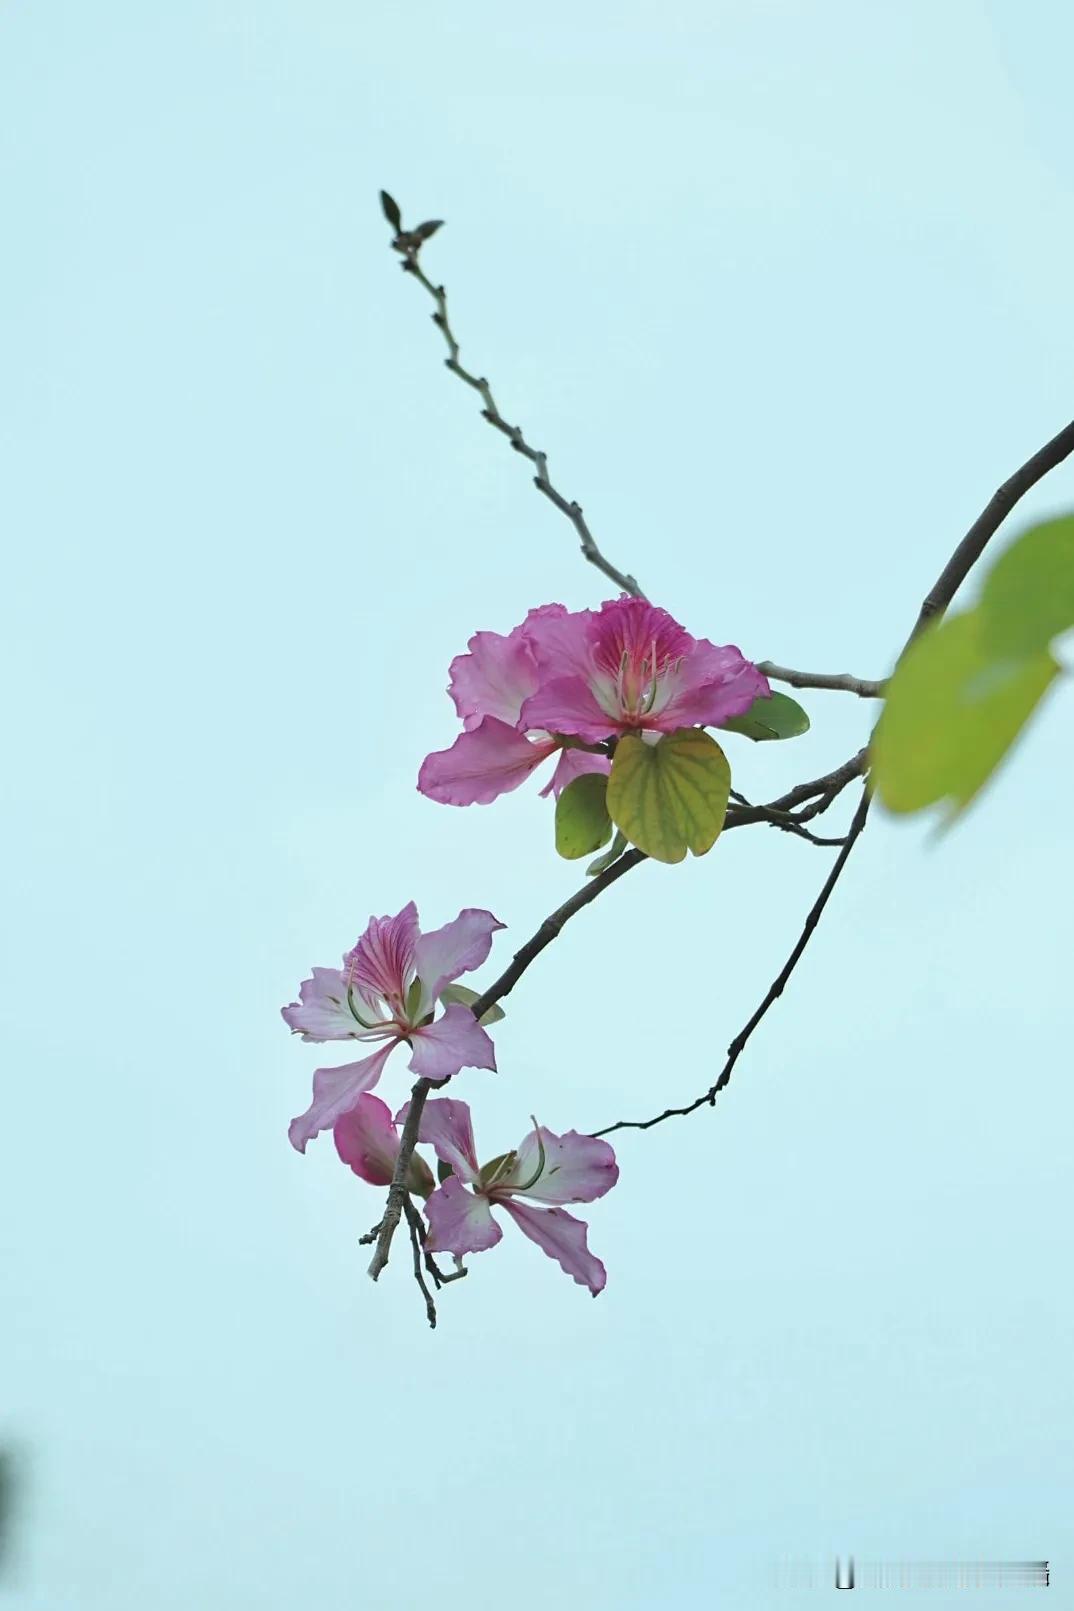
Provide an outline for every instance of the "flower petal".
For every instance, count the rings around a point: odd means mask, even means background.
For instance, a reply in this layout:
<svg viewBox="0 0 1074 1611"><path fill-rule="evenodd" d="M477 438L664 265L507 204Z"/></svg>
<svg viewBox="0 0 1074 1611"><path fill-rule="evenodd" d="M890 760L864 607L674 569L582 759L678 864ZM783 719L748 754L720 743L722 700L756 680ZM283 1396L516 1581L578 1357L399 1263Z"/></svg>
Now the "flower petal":
<svg viewBox="0 0 1074 1611"><path fill-rule="evenodd" d="M611 765L610 757L579 749L569 748L562 751L550 782L540 792L541 797L546 797L551 793L557 799L568 784L580 776L591 773L609 773Z"/></svg>
<svg viewBox="0 0 1074 1611"><path fill-rule="evenodd" d="M496 1070L495 1053L492 1041L467 1007L450 1003L439 1018L429 1025L409 1032L414 1049L409 1066L416 1075L436 1080L449 1078L465 1067Z"/></svg>
<svg viewBox="0 0 1074 1611"><path fill-rule="evenodd" d="M334 1125L334 1139L339 1156L357 1175L374 1185L390 1185L399 1148L398 1134L389 1107L379 1098L367 1092L359 1096L354 1107Z"/></svg>
<svg viewBox="0 0 1074 1611"><path fill-rule="evenodd" d="M346 978L340 970L314 967L311 978L300 984L300 1001L281 1009L282 1016L293 1031L301 1032L303 1041L321 1042L334 1040L375 1038L385 1031L365 1028L355 1017L348 1003L348 990Z"/></svg>
<svg viewBox="0 0 1074 1611"><path fill-rule="evenodd" d="M579 1284L587 1287L594 1296L603 1290L608 1276L602 1262L589 1252L587 1244L587 1226L560 1208L535 1208L511 1198L504 1198L498 1202L512 1217L520 1229Z"/></svg>
<svg viewBox="0 0 1074 1611"><path fill-rule="evenodd" d="M609 716L596 699L590 683L580 675L553 678L546 683L524 704L520 720L524 726L538 728L554 733L576 736L590 742L599 742L620 731L623 725L617 717Z"/></svg>
<svg viewBox="0 0 1074 1611"><path fill-rule="evenodd" d="M464 1101L446 1098L432 1098L427 1100L422 1112L418 1138L420 1143L432 1145L438 1158L453 1169L456 1175L466 1183L476 1182L479 1173L469 1105ZM396 1115L396 1122L403 1125L409 1108L409 1103Z"/></svg>
<svg viewBox="0 0 1074 1611"><path fill-rule="evenodd" d="M520 629L531 647L536 661L539 682L544 682L556 677L586 674L591 664L590 633L594 613L589 610L568 612L562 604L555 603L531 609Z"/></svg>
<svg viewBox="0 0 1074 1611"><path fill-rule="evenodd" d="M533 742L511 726L493 717L485 717L476 728L461 734L449 749L428 755L420 768L418 790L435 801L459 806L488 803L521 785L537 765L558 748L553 741Z"/></svg>
<svg viewBox="0 0 1074 1611"><path fill-rule="evenodd" d="M356 1106L358 1098L376 1084L397 1041L393 1039L369 1058L336 1068L324 1068L316 1070L313 1077L313 1101L305 1113L292 1120L288 1131L292 1146L304 1153L308 1141L321 1131L333 1126Z"/></svg>
<svg viewBox="0 0 1074 1611"><path fill-rule="evenodd" d="M657 725L665 732L684 726L703 725L717 726L731 717L744 713L757 698L770 696L771 690L768 681L752 662L748 661L734 645L718 646L706 640L699 640L693 651L684 657L677 678L678 686L658 714Z"/></svg>
<svg viewBox="0 0 1074 1611"><path fill-rule="evenodd" d="M417 907L412 900L394 917L371 917L365 931L353 949L344 958L345 973L366 992L371 992L397 1004L404 1001L412 975L415 947L419 934Z"/></svg>
<svg viewBox="0 0 1074 1611"><path fill-rule="evenodd" d="M459 1255L486 1250L497 1244L502 1239L502 1230L491 1214L488 1200L469 1191L456 1176L452 1176L430 1196L424 1208L431 1229L425 1245L428 1252L447 1252Z"/></svg>
<svg viewBox="0 0 1074 1611"><path fill-rule="evenodd" d="M352 1111L338 1121L332 1130L339 1157L360 1177L372 1184L380 1186L391 1185L399 1149L398 1133L389 1108L382 1100L369 1093L363 1093ZM416 1151L411 1155L407 1175L407 1189L426 1198L434 1189L434 1179L427 1163Z"/></svg>
<svg viewBox="0 0 1074 1611"><path fill-rule="evenodd" d="M420 1018L428 1012L439 996L443 987L464 973L480 967L489 956L493 933L506 927L485 909L463 909L455 920L434 931L420 936L415 947L414 962L417 975L422 983L422 1000L416 1016Z"/></svg>
<svg viewBox="0 0 1074 1611"><path fill-rule="evenodd" d="M524 635L523 627L519 627L506 636L486 631L477 632L469 640L468 653L458 656L451 662L449 692L466 730L476 728L485 717L494 717L512 726L517 723L522 704L537 688L537 674L533 652Z"/></svg>
<svg viewBox="0 0 1074 1611"><path fill-rule="evenodd" d="M602 1196L617 1183L619 1172L613 1149L606 1141L573 1130L558 1136L542 1126L540 1130L540 1147L532 1130L517 1149L516 1161L509 1173L496 1182L496 1191L522 1191L527 1198L540 1202L555 1204L593 1201ZM538 1166L542 1146L544 1153L544 1167L537 1181L530 1185Z"/></svg>

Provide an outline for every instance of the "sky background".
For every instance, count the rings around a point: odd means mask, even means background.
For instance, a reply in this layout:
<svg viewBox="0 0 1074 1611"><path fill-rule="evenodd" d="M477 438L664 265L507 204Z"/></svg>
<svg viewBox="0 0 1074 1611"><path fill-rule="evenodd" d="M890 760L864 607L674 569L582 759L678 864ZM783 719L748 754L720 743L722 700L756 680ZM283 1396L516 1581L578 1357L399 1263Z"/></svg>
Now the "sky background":
<svg viewBox="0 0 1074 1611"><path fill-rule="evenodd" d="M0 1167L0 1430L21 1478L1 1596L23 1611L249 1611L509 1607L511 1611L816 1604L772 1585L781 1560L1052 1558L1058 1603L1074 1603L1070 1228L1070 694L1059 689L1002 777L950 838L876 814L806 958L713 1111L618 1140L621 1185L586 1214L609 1284L595 1303L513 1230L444 1296L431 1334L402 1249L375 1289L356 1241L380 1208L323 1137L300 1158L285 1139L319 1059L278 1018L312 964L333 965L369 919L415 898L429 927L485 905L506 923L484 981L581 878L553 853L551 809L531 787L488 808L439 808L414 791L418 761L455 735L446 668L475 628L510 629L533 604L594 605L610 591L443 363L427 300L394 263L375 193L386 184L410 219L446 218L424 261L447 285L463 352L538 446L612 558L695 632L789 664L883 676L950 549L995 487L1073 413L1070 8L1042 3L495 4L253 0L5 0L0 6L0 522L3 532L5 1122ZM832 853L756 827L678 869L645 865L579 918L519 986L496 1038L501 1073L464 1076L485 1155L517 1142L534 1110L555 1131L644 1116L703 1091L791 946ZM812 694L806 739L731 751L737 786L761 799L839 763L866 739L872 710L847 696ZM1070 465L1025 500L1024 517L1074 506ZM403 1100L401 1061L382 1089Z"/></svg>

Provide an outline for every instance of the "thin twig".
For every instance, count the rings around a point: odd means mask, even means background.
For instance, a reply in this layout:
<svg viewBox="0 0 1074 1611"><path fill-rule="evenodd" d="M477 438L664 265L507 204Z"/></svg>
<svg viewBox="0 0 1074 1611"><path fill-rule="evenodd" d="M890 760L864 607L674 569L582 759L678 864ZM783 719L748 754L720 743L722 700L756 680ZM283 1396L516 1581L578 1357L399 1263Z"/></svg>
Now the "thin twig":
<svg viewBox="0 0 1074 1611"><path fill-rule="evenodd" d="M420 1216L408 1194L404 1199L404 1207L410 1232L415 1279L425 1299L427 1317L431 1328L435 1329L437 1321L435 1302L423 1275L424 1230Z"/></svg>
<svg viewBox="0 0 1074 1611"><path fill-rule="evenodd" d="M886 685L885 680L869 680L856 677L848 673L838 674L824 674L804 672L781 666L769 661L758 662L758 668L768 679L784 682L797 688L807 688L828 691L850 692L862 698L882 698Z"/></svg>
<svg viewBox="0 0 1074 1611"><path fill-rule="evenodd" d="M963 537L923 602L902 654L930 621L941 616L996 531L1021 497L1049 472L1074 452L1074 422L1070 423L1002 484ZM707 1103L711 1105L730 1080L733 1068L754 1030L780 995L799 961L853 849L866 824L871 797L866 789L858 806L845 843L805 921L804 927L785 965L755 1012L728 1047L727 1059L716 1082L704 1094L681 1108L671 1108L645 1121L620 1121L593 1133L601 1137L622 1128L647 1129L671 1117L686 1116Z"/></svg>
<svg viewBox="0 0 1074 1611"><path fill-rule="evenodd" d="M455 375L479 394L483 403L482 416L509 441L511 446L535 466L534 484L543 495L570 520L576 531L584 558L623 591L636 598L644 598L642 590L634 577L621 571L602 554L585 520L582 508L576 501L567 499L554 485L549 477L546 453L531 446L519 426L511 424L500 412L487 379L470 371L460 361L460 345L450 324L445 286L433 283L420 267L419 256L424 240L419 231L406 232L399 229L391 243L402 258L402 267L424 287L437 306L432 318L444 337L449 353L444 365Z"/></svg>
<svg viewBox="0 0 1074 1611"><path fill-rule="evenodd" d="M790 955L755 1012L728 1047L726 1060L717 1079L704 1094L681 1107L668 1109L645 1121L618 1121L592 1134L604 1136L621 1129L648 1129L671 1117L686 1116L707 1103L712 1104L720 1091L729 1083L733 1069L754 1030L781 995L819 921L856 841L864 829L869 803L869 794L863 793L845 842L825 881L820 893L809 912L801 933Z"/></svg>

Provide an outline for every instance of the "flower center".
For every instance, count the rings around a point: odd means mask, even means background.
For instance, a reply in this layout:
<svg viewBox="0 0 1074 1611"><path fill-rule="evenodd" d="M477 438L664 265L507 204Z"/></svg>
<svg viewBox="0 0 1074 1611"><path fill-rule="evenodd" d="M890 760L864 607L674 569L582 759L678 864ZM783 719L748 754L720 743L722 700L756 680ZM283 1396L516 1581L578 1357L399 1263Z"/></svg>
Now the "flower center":
<svg viewBox="0 0 1074 1611"><path fill-rule="evenodd" d="M675 659L670 655L659 657L656 643L654 639L648 651L639 656L626 647L622 652L614 682L615 693L622 719L642 725L644 718L652 713L669 676L681 663L681 657Z"/></svg>

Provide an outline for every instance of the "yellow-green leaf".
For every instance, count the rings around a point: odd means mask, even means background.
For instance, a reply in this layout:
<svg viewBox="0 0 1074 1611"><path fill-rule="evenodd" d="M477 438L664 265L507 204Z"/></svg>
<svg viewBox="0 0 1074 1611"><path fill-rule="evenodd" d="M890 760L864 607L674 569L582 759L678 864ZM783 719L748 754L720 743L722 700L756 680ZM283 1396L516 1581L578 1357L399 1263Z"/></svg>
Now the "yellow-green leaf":
<svg viewBox="0 0 1074 1611"><path fill-rule="evenodd" d="M604 845L611 835L612 827L606 803L607 776L602 773L585 773L573 780L561 793L556 803L555 820L556 849L560 855L568 859L576 859L590 854Z"/></svg>
<svg viewBox="0 0 1074 1611"><path fill-rule="evenodd" d="M881 800L893 812L911 812L949 798L952 817L965 808L995 771L1060 669L1048 651L997 658L989 646L979 610L948 617L921 635L902 658L889 684L884 708L872 745L872 782Z"/></svg>
<svg viewBox="0 0 1074 1611"><path fill-rule="evenodd" d="M979 608L985 624L984 633L991 651L1004 654L1024 654L1046 649L1053 638L1074 626L1074 515L1041 523L1028 529L1003 552L992 567L984 583Z"/></svg>
<svg viewBox="0 0 1074 1611"><path fill-rule="evenodd" d="M700 728L685 728L664 736L654 745L635 735L624 735L617 743L607 790L607 804L613 820L631 842L655 859L667 863L679 863L689 850L696 855L705 854L715 842L724 824L729 796L731 769L719 744Z"/></svg>

